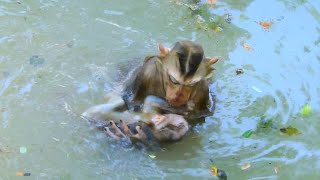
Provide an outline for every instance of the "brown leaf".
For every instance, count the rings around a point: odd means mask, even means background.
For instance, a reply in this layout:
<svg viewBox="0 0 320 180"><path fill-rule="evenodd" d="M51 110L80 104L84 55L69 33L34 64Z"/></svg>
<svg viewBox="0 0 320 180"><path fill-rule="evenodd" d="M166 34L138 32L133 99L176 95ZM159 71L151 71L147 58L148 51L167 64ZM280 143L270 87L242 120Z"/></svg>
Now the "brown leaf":
<svg viewBox="0 0 320 180"><path fill-rule="evenodd" d="M216 4L218 0L207 0L207 4L212 5L212 4Z"/></svg>
<svg viewBox="0 0 320 180"><path fill-rule="evenodd" d="M24 176L24 173L20 171L18 171L17 173L16 171L16 176Z"/></svg>
<svg viewBox="0 0 320 180"><path fill-rule="evenodd" d="M273 23L271 21L269 22L260 21L259 24L260 25L266 30L270 28L271 27Z"/></svg>
<svg viewBox="0 0 320 180"><path fill-rule="evenodd" d="M250 47L251 46L246 43L243 44L244 49L248 51L252 51L252 48Z"/></svg>

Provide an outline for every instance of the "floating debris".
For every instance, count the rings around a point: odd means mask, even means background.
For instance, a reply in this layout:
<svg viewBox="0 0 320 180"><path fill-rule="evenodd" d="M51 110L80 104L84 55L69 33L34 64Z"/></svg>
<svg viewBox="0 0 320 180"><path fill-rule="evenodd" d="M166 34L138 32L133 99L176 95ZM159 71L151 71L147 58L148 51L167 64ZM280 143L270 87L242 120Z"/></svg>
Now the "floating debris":
<svg viewBox="0 0 320 180"><path fill-rule="evenodd" d="M219 169L213 165L210 167L210 168L212 176L217 176L219 180L227 180L227 175L224 170ZM209 159L212 164L214 164L212 159Z"/></svg>
<svg viewBox="0 0 320 180"><path fill-rule="evenodd" d="M123 12L111 10L104 10L104 13L110 15L115 15L119 16L125 14Z"/></svg>
<svg viewBox="0 0 320 180"><path fill-rule="evenodd" d="M250 168L251 166L251 164L247 163L245 163L241 168L241 170L246 170Z"/></svg>
<svg viewBox="0 0 320 180"><path fill-rule="evenodd" d="M218 169L218 173L217 176L219 179L220 180L227 180L227 174L225 173L226 172L220 169Z"/></svg>
<svg viewBox="0 0 320 180"><path fill-rule="evenodd" d="M29 60L29 64L35 66L33 67L38 67L44 64L44 60L45 62L44 58L42 58L37 55L32 55L34 56L31 56Z"/></svg>
<svg viewBox="0 0 320 180"><path fill-rule="evenodd" d="M150 158L155 159L157 157L154 155L149 155Z"/></svg>
<svg viewBox="0 0 320 180"><path fill-rule="evenodd" d="M280 170L280 166L276 166L275 168L274 166L274 172L277 174L279 171Z"/></svg>
<svg viewBox="0 0 320 180"><path fill-rule="evenodd" d="M257 92L261 93L263 91L261 90L255 86L251 86L253 87L251 88Z"/></svg>
<svg viewBox="0 0 320 180"><path fill-rule="evenodd" d="M229 24L231 24L232 19L232 15L228 14L226 14L225 17L225 21Z"/></svg>
<svg viewBox="0 0 320 180"><path fill-rule="evenodd" d="M199 8L199 6L195 4L182 4L184 5L193 11L200 9Z"/></svg>
<svg viewBox="0 0 320 180"><path fill-rule="evenodd" d="M280 131L281 132L289 136L296 135L297 135L301 134L298 129L295 128L291 126L286 127L288 128L281 128Z"/></svg>
<svg viewBox="0 0 320 180"><path fill-rule="evenodd" d="M60 140L60 139L53 137L51 138L57 142L61 141Z"/></svg>
<svg viewBox="0 0 320 180"><path fill-rule="evenodd" d="M31 173L24 173L23 177L24 176L31 176Z"/></svg>
<svg viewBox="0 0 320 180"><path fill-rule="evenodd" d="M27 153L27 148L25 147L20 147L20 149L19 150L21 154L23 154Z"/></svg>
<svg viewBox="0 0 320 180"><path fill-rule="evenodd" d="M240 68L236 70L236 75L239 75L244 73L243 69Z"/></svg>
<svg viewBox="0 0 320 180"><path fill-rule="evenodd" d="M215 167L216 166L211 166L211 172L212 176L217 176L219 180L227 180L227 173L226 175L225 171L222 170Z"/></svg>
<svg viewBox="0 0 320 180"><path fill-rule="evenodd" d="M70 40L72 41L70 41L65 45L69 48L72 48L74 45L74 40Z"/></svg>

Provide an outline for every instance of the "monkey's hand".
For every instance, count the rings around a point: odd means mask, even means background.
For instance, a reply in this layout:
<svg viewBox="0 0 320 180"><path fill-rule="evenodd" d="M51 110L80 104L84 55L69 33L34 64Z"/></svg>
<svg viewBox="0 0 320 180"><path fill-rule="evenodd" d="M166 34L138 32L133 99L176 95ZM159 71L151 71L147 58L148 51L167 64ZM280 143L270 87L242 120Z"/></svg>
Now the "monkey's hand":
<svg viewBox="0 0 320 180"><path fill-rule="evenodd" d="M163 115L162 115L157 114L153 115L149 122L149 126L151 124L155 129L159 129L163 128L167 126L169 122L167 117Z"/></svg>
<svg viewBox="0 0 320 180"><path fill-rule="evenodd" d="M131 128L123 121L121 119L119 123L115 123L114 121L110 121L110 122L108 125L104 127L105 133L112 138L116 140L120 140L124 139L128 140L135 139L140 140L142 141L147 140L147 136L143 130L142 129L141 125L135 124L136 123L131 124L135 127L131 127Z"/></svg>

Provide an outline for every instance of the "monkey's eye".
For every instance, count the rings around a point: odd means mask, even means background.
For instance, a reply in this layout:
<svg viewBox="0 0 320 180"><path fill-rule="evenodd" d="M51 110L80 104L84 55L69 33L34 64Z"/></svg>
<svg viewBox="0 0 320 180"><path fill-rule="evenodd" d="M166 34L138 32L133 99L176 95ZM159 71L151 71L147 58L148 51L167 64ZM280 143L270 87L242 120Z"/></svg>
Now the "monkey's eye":
<svg viewBox="0 0 320 180"><path fill-rule="evenodd" d="M169 74L169 78L172 83L177 85L180 84L175 78L170 75Z"/></svg>
<svg viewBox="0 0 320 180"><path fill-rule="evenodd" d="M182 53L177 53L178 58L181 59L185 59L187 57Z"/></svg>

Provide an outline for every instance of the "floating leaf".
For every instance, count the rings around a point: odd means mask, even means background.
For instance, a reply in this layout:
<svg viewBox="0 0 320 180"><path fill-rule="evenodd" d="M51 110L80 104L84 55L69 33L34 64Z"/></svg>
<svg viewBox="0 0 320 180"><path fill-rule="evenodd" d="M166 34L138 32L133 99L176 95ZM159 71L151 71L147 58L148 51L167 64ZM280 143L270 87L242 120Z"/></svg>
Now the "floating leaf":
<svg viewBox="0 0 320 180"><path fill-rule="evenodd" d="M298 129L295 128L291 126L286 127L288 128L281 128L280 130L281 132L290 136L295 135L301 134Z"/></svg>
<svg viewBox="0 0 320 180"><path fill-rule="evenodd" d="M217 176L218 172L218 170L215 166L211 166L211 173L213 176Z"/></svg>
<svg viewBox="0 0 320 180"><path fill-rule="evenodd" d="M241 168L242 170L246 170L250 168L252 166L248 163L245 163Z"/></svg>
<svg viewBox="0 0 320 180"><path fill-rule="evenodd" d="M212 5L212 4L216 4L218 0L207 0L207 4Z"/></svg>
<svg viewBox="0 0 320 180"><path fill-rule="evenodd" d="M25 174L23 172L19 171L17 171L16 174L16 176L23 176Z"/></svg>
<svg viewBox="0 0 320 180"><path fill-rule="evenodd" d="M266 30L270 28L272 26L272 22L266 22L260 21L259 24L260 25Z"/></svg>
<svg viewBox="0 0 320 180"><path fill-rule="evenodd" d="M154 155L149 155L150 158L155 159L157 157Z"/></svg>
<svg viewBox="0 0 320 180"><path fill-rule="evenodd" d="M244 42L243 47L244 49L248 51L252 51L253 50L249 44L245 43Z"/></svg>
<svg viewBox="0 0 320 180"><path fill-rule="evenodd" d="M242 134L242 137L249 138L253 133L253 131L252 130L248 130Z"/></svg>
<svg viewBox="0 0 320 180"><path fill-rule="evenodd" d="M25 147L20 147L20 153L23 154L27 152L27 148Z"/></svg>
<svg viewBox="0 0 320 180"><path fill-rule="evenodd" d="M312 113L312 109L310 105L308 104L307 104L301 109L300 114L304 117L308 116Z"/></svg>

